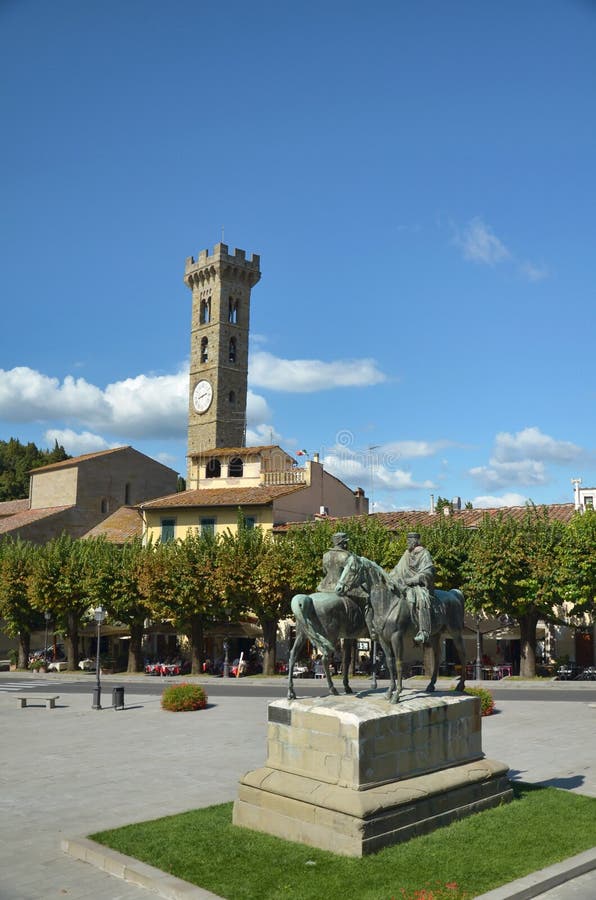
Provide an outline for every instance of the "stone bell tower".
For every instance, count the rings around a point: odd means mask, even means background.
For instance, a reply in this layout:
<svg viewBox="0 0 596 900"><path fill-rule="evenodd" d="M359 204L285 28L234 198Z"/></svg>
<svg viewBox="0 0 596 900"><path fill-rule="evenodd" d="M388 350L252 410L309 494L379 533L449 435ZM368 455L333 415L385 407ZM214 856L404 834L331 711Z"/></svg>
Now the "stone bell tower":
<svg viewBox="0 0 596 900"><path fill-rule="evenodd" d="M206 249L200 252L197 260L190 256L186 262L184 281L192 291L192 308L189 401L188 457L217 447L241 447L245 445L249 322L251 289L260 279L260 257L254 254L247 260L245 250L236 249L231 255L226 244L217 243L211 256Z"/></svg>

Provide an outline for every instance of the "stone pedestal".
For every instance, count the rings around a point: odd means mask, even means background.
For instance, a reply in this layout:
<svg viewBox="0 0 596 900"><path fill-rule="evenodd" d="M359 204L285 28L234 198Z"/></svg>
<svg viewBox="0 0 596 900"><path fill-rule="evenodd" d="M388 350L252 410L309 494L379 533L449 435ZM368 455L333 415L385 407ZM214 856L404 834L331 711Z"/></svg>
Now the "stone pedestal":
<svg viewBox="0 0 596 900"><path fill-rule="evenodd" d="M454 820L511 799L506 765L482 758L480 701L468 695L405 693L399 704L390 706L381 694L277 701L270 704L266 766L247 774L241 781L233 819L235 824L346 855L361 856L426 832Z"/></svg>

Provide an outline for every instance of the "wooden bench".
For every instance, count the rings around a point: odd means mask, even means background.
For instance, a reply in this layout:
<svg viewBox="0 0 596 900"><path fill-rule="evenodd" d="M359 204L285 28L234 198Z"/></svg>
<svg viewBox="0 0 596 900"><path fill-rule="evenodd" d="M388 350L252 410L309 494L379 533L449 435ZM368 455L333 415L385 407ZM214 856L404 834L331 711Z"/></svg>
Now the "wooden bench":
<svg viewBox="0 0 596 900"><path fill-rule="evenodd" d="M25 695L17 696L17 700L19 701L20 708L24 708L28 706L28 701L40 703L44 703L48 709L55 709L55 702L59 697L61 695L42 695L44 696L29 694Z"/></svg>

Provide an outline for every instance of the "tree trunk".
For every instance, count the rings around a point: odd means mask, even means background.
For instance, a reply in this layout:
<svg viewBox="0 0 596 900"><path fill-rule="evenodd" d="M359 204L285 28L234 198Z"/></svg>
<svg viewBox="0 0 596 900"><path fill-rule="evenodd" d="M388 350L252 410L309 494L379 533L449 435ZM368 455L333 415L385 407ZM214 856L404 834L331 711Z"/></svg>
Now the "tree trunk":
<svg viewBox="0 0 596 900"><path fill-rule="evenodd" d="M143 666L142 641L144 633L144 619L139 621L133 621L130 626L130 630L131 638L129 643L127 672L143 672Z"/></svg>
<svg viewBox="0 0 596 900"><path fill-rule="evenodd" d="M274 675L276 663L276 644L278 619L263 619L259 619L263 634L264 647L263 666L263 675Z"/></svg>
<svg viewBox="0 0 596 900"><path fill-rule="evenodd" d="M19 633L18 638L18 654L17 669L25 669L28 667L28 663L30 650L30 632Z"/></svg>
<svg viewBox="0 0 596 900"><path fill-rule="evenodd" d="M77 670L79 659L79 646L78 623L78 617L70 612L67 617L67 633L65 637L65 646L67 658L67 665L69 670Z"/></svg>
<svg viewBox="0 0 596 900"><path fill-rule="evenodd" d="M199 615L191 617L190 626L191 662L191 674L202 674L203 662L203 650L204 638L203 617Z"/></svg>
<svg viewBox="0 0 596 900"><path fill-rule="evenodd" d="M536 673L536 631L538 619L538 615L535 611L530 611L519 617L520 631L521 658L520 661L520 676L523 678L534 678Z"/></svg>

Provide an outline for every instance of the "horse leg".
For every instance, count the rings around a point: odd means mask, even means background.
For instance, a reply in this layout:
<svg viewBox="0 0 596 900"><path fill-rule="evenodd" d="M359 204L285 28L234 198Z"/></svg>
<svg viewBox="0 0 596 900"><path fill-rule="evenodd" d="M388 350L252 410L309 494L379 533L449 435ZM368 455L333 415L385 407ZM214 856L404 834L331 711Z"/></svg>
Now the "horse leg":
<svg viewBox="0 0 596 900"><path fill-rule="evenodd" d="M330 693L337 696L338 692L333 683L331 672L332 653L325 653L323 656L323 665Z"/></svg>
<svg viewBox="0 0 596 900"><path fill-rule="evenodd" d="M462 632L458 631L459 632L451 632L451 636L454 642L461 666L461 673L460 678L455 688L455 692L464 692L465 688L466 665L465 650Z"/></svg>
<svg viewBox="0 0 596 900"><path fill-rule="evenodd" d="M431 680L426 688L426 692L431 693L435 691L435 685L437 680L439 665L439 653L440 633L431 636L431 647L433 655L433 666Z"/></svg>
<svg viewBox="0 0 596 900"><path fill-rule="evenodd" d="M353 639L345 638L343 642L342 663L343 672L342 673L344 690L346 694L353 694L352 690L349 684L349 675L352 659L353 651L355 647L355 642Z"/></svg>
<svg viewBox="0 0 596 900"><path fill-rule="evenodd" d="M400 635L398 631L394 631L391 636L391 663L393 683L393 688L390 700L390 704L397 704L402 690L402 656L400 644Z"/></svg>
<svg viewBox="0 0 596 900"><path fill-rule="evenodd" d="M292 700L296 699L293 682L293 675L295 660L298 654L306 644L306 635L299 629L297 629L296 639L291 649L288 667L288 692L287 696L288 700Z"/></svg>
<svg viewBox="0 0 596 900"><path fill-rule="evenodd" d="M384 697L390 702L396 689L396 680L395 661L391 645L385 642L384 634L379 636L379 641L383 650L384 655L390 678L390 685Z"/></svg>

